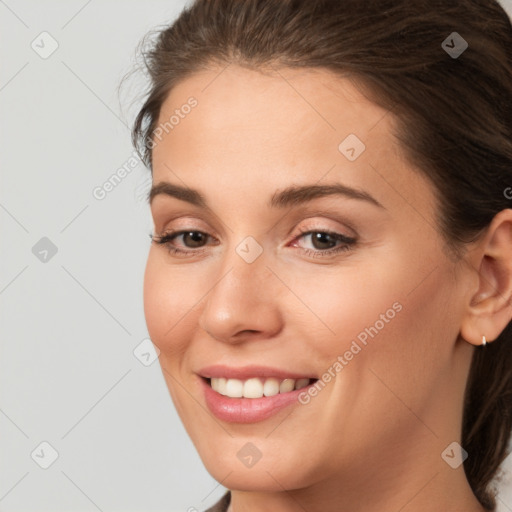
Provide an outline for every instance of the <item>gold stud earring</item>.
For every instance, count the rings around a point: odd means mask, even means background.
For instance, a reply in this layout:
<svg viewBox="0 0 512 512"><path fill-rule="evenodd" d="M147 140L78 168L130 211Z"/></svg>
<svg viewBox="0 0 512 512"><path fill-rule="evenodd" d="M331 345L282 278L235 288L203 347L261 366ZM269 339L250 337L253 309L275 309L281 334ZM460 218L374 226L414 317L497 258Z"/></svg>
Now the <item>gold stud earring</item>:
<svg viewBox="0 0 512 512"><path fill-rule="evenodd" d="M482 339L482 346L485 346L487 343L486 338L483 334Z"/></svg>

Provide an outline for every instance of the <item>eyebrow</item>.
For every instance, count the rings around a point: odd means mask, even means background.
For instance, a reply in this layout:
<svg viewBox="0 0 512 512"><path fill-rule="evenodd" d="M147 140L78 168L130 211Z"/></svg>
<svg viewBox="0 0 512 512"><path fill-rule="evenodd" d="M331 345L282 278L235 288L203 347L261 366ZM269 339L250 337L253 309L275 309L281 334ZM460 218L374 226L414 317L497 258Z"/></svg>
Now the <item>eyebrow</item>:
<svg viewBox="0 0 512 512"><path fill-rule="evenodd" d="M354 188L338 183L326 185L315 185L291 186L281 191L276 191L273 195L268 203L268 207L273 208L283 208L302 204L317 198L333 195L342 195L349 198L368 202L380 208L386 209L380 202L364 190ZM204 209L209 209L207 202L203 195L196 190L191 188L166 182L160 182L152 186L148 194L148 200L150 205L156 196L161 195L170 196L189 203Z"/></svg>

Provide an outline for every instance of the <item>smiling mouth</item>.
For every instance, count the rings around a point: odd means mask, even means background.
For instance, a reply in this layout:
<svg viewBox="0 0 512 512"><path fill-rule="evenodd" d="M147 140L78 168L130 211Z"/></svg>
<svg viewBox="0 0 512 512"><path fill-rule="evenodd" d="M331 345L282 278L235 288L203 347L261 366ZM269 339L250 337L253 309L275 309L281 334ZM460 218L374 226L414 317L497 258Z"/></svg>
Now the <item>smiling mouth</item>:
<svg viewBox="0 0 512 512"><path fill-rule="evenodd" d="M213 377L204 379L213 390L222 395L231 398L260 398L273 396L286 393L306 387L317 381L318 379L307 378L293 379L262 378L256 377L243 380L218 377Z"/></svg>

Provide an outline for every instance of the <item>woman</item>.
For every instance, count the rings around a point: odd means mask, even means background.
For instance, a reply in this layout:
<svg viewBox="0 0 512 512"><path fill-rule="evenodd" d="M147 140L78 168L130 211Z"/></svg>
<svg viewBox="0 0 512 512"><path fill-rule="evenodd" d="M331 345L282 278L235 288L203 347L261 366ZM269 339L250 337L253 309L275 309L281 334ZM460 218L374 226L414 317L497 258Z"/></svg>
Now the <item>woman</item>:
<svg viewBox="0 0 512 512"><path fill-rule="evenodd" d="M498 2L486 0L196 0L169 27L162 30L144 57L151 78L149 94L136 120L132 138L152 173L150 202L154 225L144 284L145 315L151 338L160 351L160 363L174 404L206 468L229 491L210 511L465 511L496 510L494 479L506 454L512 421L512 26Z"/></svg>

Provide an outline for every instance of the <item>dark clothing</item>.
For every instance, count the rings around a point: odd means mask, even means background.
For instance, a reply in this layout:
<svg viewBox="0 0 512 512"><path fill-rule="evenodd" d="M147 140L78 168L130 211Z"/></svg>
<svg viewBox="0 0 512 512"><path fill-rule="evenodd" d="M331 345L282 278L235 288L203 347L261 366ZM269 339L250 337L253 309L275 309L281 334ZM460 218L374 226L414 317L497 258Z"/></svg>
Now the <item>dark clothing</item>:
<svg viewBox="0 0 512 512"><path fill-rule="evenodd" d="M230 502L231 498L231 494L228 490L224 495L218 502L204 512L226 512L228 509Z"/></svg>

